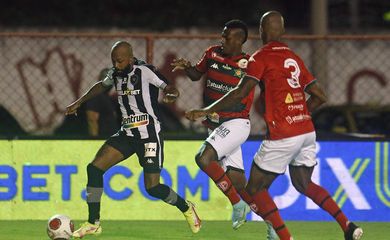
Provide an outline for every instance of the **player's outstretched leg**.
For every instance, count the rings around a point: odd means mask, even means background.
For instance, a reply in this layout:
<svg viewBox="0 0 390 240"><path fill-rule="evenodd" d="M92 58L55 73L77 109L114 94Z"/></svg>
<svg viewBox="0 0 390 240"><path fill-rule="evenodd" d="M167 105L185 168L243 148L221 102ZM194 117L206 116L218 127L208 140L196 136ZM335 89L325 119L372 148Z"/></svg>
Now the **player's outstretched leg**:
<svg viewBox="0 0 390 240"><path fill-rule="evenodd" d="M362 237L363 233L362 229L351 222L347 218L337 204L332 198L326 190L320 186L312 182L311 181L308 185L304 194L315 202L319 206L326 211L337 221L344 232L345 240L358 240Z"/></svg>
<svg viewBox="0 0 390 240"><path fill-rule="evenodd" d="M338 223L342 229L344 233L346 239L356 240L360 239L363 233L362 229L349 221L348 219L330 195L327 190L311 181L311 177L313 169L313 167L295 166L289 166L290 176L293 184L297 191L303 194L308 197L314 202L321 208L330 214Z"/></svg>
<svg viewBox="0 0 390 240"><path fill-rule="evenodd" d="M160 199L169 204L177 207L183 214L192 232L195 233L199 232L201 225L201 221L199 217L196 212L194 204L188 201L186 201L168 186L163 184L158 183L158 184L145 190L152 196ZM145 174L145 177L150 179L159 177L159 175L153 174Z"/></svg>

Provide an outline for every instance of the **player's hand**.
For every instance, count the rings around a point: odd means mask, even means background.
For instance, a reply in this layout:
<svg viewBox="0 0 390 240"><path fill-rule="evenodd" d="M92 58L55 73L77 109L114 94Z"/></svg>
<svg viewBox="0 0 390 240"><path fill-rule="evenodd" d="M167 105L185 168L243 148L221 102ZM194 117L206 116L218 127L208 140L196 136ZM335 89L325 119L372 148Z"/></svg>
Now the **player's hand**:
<svg viewBox="0 0 390 240"><path fill-rule="evenodd" d="M76 101L66 107L66 110L65 115L71 115L75 114L77 117L77 110L80 106L82 104L78 101Z"/></svg>
<svg viewBox="0 0 390 240"><path fill-rule="evenodd" d="M206 110L202 109L194 109L196 110L192 110L185 112L185 117L189 120L194 121L200 118L203 118L208 114Z"/></svg>
<svg viewBox="0 0 390 240"><path fill-rule="evenodd" d="M174 67L172 71L173 72L177 71L178 70L184 70L191 67L191 62L188 61L182 58L178 58L180 59L174 59L172 63L170 65Z"/></svg>

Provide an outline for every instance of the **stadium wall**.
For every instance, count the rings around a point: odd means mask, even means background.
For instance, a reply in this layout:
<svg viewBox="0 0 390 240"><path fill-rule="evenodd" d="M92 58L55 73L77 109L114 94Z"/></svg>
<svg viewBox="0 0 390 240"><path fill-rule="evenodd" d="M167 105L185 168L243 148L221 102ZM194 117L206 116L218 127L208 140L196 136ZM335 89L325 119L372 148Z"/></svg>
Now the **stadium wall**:
<svg viewBox="0 0 390 240"><path fill-rule="evenodd" d="M85 203L86 165L93 157L96 151L103 142L99 140L11 140L0 140L0 220L45 219L56 213L66 214L75 219L85 219L87 215L87 207ZM357 142L349 141L333 142L319 141L318 146L318 163L313 176L314 181L326 187L331 195L353 221L390 221L389 151L389 142L361 141ZM195 202L203 219L208 220L229 220L231 212L230 204L203 172L199 170L193 159L202 141L166 141L164 170L162 172L162 181L187 199ZM102 215L102 219L129 220L179 220L183 218L174 207L165 207L163 203L149 197L143 186L143 174L136 158L132 157L119 165L112 168L105 175ZM271 188L271 193L286 220L315 220L326 221L331 219L326 213L319 209L313 202L298 194L293 188L287 174L279 177ZM245 165L248 175L252 158L260 143L259 141L248 141L243 146ZM257 215L248 216L248 220L258 220Z"/></svg>

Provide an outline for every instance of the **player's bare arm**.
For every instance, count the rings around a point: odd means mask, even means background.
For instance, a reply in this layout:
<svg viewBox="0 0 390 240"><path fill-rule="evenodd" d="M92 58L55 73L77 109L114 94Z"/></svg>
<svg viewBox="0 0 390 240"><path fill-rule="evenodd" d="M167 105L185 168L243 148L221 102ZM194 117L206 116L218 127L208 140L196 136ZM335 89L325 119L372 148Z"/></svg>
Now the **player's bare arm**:
<svg viewBox="0 0 390 240"><path fill-rule="evenodd" d="M192 66L191 62L185 59L181 58L177 59L174 59L172 63L170 65L174 67L172 71L173 72L174 72L178 70L184 70L186 74L192 81L196 81L200 80L200 79L203 74L204 73L199 72L194 66Z"/></svg>
<svg viewBox="0 0 390 240"><path fill-rule="evenodd" d="M310 96L308 100L306 102L308 109L311 113L313 111L323 104L327 101L327 97L325 93L321 87L317 82L315 82L306 87L305 92L307 92Z"/></svg>
<svg viewBox="0 0 390 240"><path fill-rule="evenodd" d="M95 83L91 88L78 99L69 105L67 106L66 110L65 115L69 115L76 114L77 116L77 110L81 105L81 104L106 90L106 88L102 83L102 81L98 81L100 82Z"/></svg>
<svg viewBox="0 0 390 240"><path fill-rule="evenodd" d="M166 95L163 98L163 102L166 103L171 103L175 102L180 95L180 93L175 87L171 85L168 85L164 88L163 93Z"/></svg>
<svg viewBox="0 0 390 240"><path fill-rule="evenodd" d="M246 76L242 78L237 86L226 94L221 98L212 104L202 109L198 109L187 111L185 114L186 118L192 121L194 121L200 118L204 117L209 114L223 110L230 106L241 102L244 97L248 95L253 88L257 85L258 81L252 78Z"/></svg>

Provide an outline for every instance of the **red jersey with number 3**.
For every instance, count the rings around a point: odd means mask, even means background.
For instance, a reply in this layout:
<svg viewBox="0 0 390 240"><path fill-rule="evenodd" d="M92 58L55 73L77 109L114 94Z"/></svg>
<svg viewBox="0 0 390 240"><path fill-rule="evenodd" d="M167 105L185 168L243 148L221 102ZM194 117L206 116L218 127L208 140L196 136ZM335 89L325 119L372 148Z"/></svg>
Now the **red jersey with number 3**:
<svg viewBox="0 0 390 240"><path fill-rule="evenodd" d="M249 57L249 54L242 53L236 56L224 56L223 51L221 46L210 46L205 52L199 62L195 66L198 71L206 74L204 96L204 103L206 107L222 97L239 83L240 79L244 76ZM208 116L208 117L204 124L212 128L213 128L225 121L236 118L249 118L249 112L253 101L254 93L253 89L241 102L219 112L217 117Z"/></svg>
<svg viewBox="0 0 390 240"><path fill-rule="evenodd" d="M274 41L265 45L250 57L247 69L247 76L262 82L264 88L262 92L265 103L265 109L264 116L268 129L268 138L274 140L295 136L314 131L314 127L306 103L304 90L307 86L315 81L315 79L305 66L302 60L283 43Z"/></svg>

